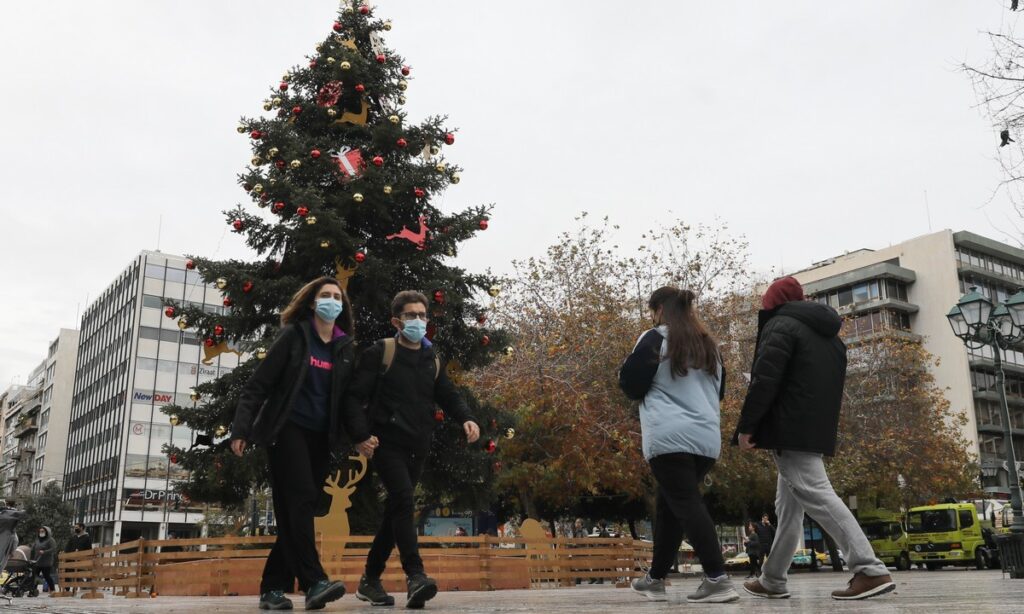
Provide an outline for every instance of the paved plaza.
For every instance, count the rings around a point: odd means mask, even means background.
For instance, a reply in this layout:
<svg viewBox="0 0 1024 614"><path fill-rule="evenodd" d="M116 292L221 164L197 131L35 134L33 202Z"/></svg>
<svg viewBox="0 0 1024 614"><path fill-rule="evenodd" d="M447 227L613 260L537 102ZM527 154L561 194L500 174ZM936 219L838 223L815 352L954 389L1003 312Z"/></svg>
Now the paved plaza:
<svg viewBox="0 0 1024 614"><path fill-rule="evenodd" d="M685 603L685 593L695 588L699 581L693 578L675 578L669 590L669 603L649 602L629 590L603 585L557 589L442 593L426 607L428 612L468 614L533 612L560 614L607 614L628 612L649 613L685 611L762 612L838 613L885 612L935 613L940 612L983 613L1024 613L1024 580L1003 579L999 571L947 570L933 572L913 571L896 574L897 591L887 596L863 602L839 602L829 599L830 592L845 585L848 574L828 572L795 574L790 580L791 600L756 599L745 594L739 602L722 605L698 605ZM164 597L128 600L120 597L108 597L102 600L52 599L44 596L36 599L22 598L7 606L0 604L0 611L64 614L113 612L118 613L142 612L158 614L201 612L212 614L258 613L254 597ZM390 608L372 608L347 594L342 600L329 605L323 612L387 612ZM403 610L404 596L398 596L398 608ZM301 596L296 600L297 610L301 610Z"/></svg>

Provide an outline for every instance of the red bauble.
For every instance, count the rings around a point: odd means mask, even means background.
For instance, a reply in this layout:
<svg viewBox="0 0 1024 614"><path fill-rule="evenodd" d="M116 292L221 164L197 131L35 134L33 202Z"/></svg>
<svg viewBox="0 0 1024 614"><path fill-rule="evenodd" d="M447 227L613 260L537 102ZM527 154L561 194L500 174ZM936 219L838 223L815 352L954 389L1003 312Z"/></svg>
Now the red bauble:
<svg viewBox="0 0 1024 614"><path fill-rule="evenodd" d="M224 330L223 326L218 324L214 328L214 332L216 336L221 336L224 334Z"/></svg>
<svg viewBox="0 0 1024 614"><path fill-rule="evenodd" d="M445 417L445 413L440 409L436 409L434 415L434 417L435 421L439 422L443 422L443 421Z"/></svg>
<svg viewBox="0 0 1024 614"><path fill-rule="evenodd" d="M171 454L169 457L170 462L173 464L177 464L178 458L176 454Z"/></svg>
<svg viewBox="0 0 1024 614"><path fill-rule="evenodd" d="M486 443L485 449L489 454L493 454L496 450L496 442L493 440L488 440L487 445Z"/></svg>
<svg viewBox="0 0 1024 614"><path fill-rule="evenodd" d="M381 64L385 63L386 61L386 56L383 54L378 54L376 57L376 61Z"/></svg>
<svg viewBox="0 0 1024 614"><path fill-rule="evenodd" d="M313 149L312 151L311 149L310 155L313 159L317 159L321 156L321 152L317 149Z"/></svg>
<svg viewBox="0 0 1024 614"><path fill-rule="evenodd" d="M425 191L421 188L416 187L418 188L414 188L413 192L417 199L418 198L423 198L425 195Z"/></svg>
<svg viewBox="0 0 1024 614"><path fill-rule="evenodd" d="M206 337L204 341L204 345L207 347L214 347L216 344L213 338L209 337Z"/></svg>
<svg viewBox="0 0 1024 614"><path fill-rule="evenodd" d="M444 303L445 297L443 290L438 290L434 292L433 298L435 302L440 303Z"/></svg>
<svg viewBox="0 0 1024 614"><path fill-rule="evenodd" d="M433 341L435 336L437 332L437 327L434 321L432 321L427 324L426 336L428 340Z"/></svg>
<svg viewBox="0 0 1024 614"><path fill-rule="evenodd" d="M194 259L188 258L185 262L186 269L190 270L194 270L196 266L193 260Z"/></svg>
<svg viewBox="0 0 1024 614"><path fill-rule="evenodd" d="M282 91L286 91L288 88L288 83L282 81L279 85L279 90Z"/></svg>
<svg viewBox="0 0 1024 614"><path fill-rule="evenodd" d="M279 160L275 161L275 167L280 170L284 169L286 165L284 161L282 160Z"/></svg>
<svg viewBox="0 0 1024 614"><path fill-rule="evenodd" d="M355 261L358 263L362 263L366 260L366 256L365 252L359 251L354 256Z"/></svg>
<svg viewBox="0 0 1024 614"><path fill-rule="evenodd" d="M317 65L317 63L315 59L309 62L309 68L315 68Z"/></svg>
<svg viewBox="0 0 1024 614"><path fill-rule="evenodd" d="M451 145L455 142L455 138L454 134L450 133L446 133L444 140L447 145Z"/></svg>
<svg viewBox="0 0 1024 614"><path fill-rule="evenodd" d="M411 70L409 66L405 65L401 67L401 71L402 75L407 76L410 74Z"/></svg>
<svg viewBox="0 0 1024 614"><path fill-rule="evenodd" d="M225 307L229 307L233 306L233 300L229 297L225 297L223 300L223 304Z"/></svg>
<svg viewBox="0 0 1024 614"><path fill-rule="evenodd" d="M249 281L245 281L243 284L242 288L243 292L249 293L252 290L254 286L253 282Z"/></svg>
<svg viewBox="0 0 1024 614"><path fill-rule="evenodd" d="M480 326L481 325L485 324L487 320L487 316L484 314L479 314L477 318L477 322Z"/></svg>
<svg viewBox="0 0 1024 614"><path fill-rule="evenodd" d="M259 140L263 137L263 133L259 130L253 130L250 134L251 138L255 140Z"/></svg>
<svg viewBox="0 0 1024 614"><path fill-rule="evenodd" d="M360 84L355 85L354 88L357 93L364 93L366 88L365 89L365 85L360 83Z"/></svg>
<svg viewBox="0 0 1024 614"><path fill-rule="evenodd" d="M176 312L175 308L172 306L168 306L164 311L166 317L171 318L175 316Z"/></svg>
<svg viewBox="0 0 1024 614"><path fill-rule="evenodd" d="M340 33L343 29L343 25L339 22L335 21L333 25L333 30Z"/></svg>
<svg viewBox="0 0 1024 614"><path fill-rule="evenodd" d="M299 216L301 217L305 217L309 214L309 210L307 207L303 206L299 206L296 211Z"/></svg>
<svg viewBox="0 0 1024 614"><path fill-rule="evenodd" d="M273 207L273 211L278 213L284 210L285 207L285 203L279 201L274 203Z"/></svg>
<svg viewBox="0 0 1024 614"><path fill-rule="evenodd" d="M372 158L372 162L375 166L379 167L383 166L384 162L384 161L383 157L378 155Z"/></svg>
<svg viewBox="0 0 1024 614"><path fill-rule="evenodd" d="M245 183L242 185L243 189L247 192L251 192L253 186L249 183Z"/></svg>
<svg viewBox="0 0 1024 614"><path fill-rule="evenodd" d="M403 138L399 138L396 142L396 146L400 148L405 148L407 145L407 140Z"/></svg>
<svg viewBox="0 0 1024 614"><path fill-rule="evenodd" d="M489 345L490 341L489 336L485 335L481 337L480 341L481 345L485 346Z"/></svg>
<svg viewBox="0 0 1024 614"><path fill-rule="evenodd" d="M489 224L488 219L484 218L480 220L478 225L481 230L485 230L487 229Z"/></svg>
<svg viewBox="0 0 1024 614"><path fill-rule="evenodd" d="M244 227L244 222L240 219L235 219L232 223L233 228L237 231L241 231Z"/></svg>
<svg viewBox="0 0 1024 614"><path fill-rule="evenodd" d="M360 14L366 15L370 13L370 8L368 5L364 4L359 7L359 10Z"/></svg>
<svg viewBox="0 0 1024 614"><path fill-rule="evenodd" d="M297 105L292 108L292 113L296 115L300 115L302 111L302 107L298 105Z"/></svg>

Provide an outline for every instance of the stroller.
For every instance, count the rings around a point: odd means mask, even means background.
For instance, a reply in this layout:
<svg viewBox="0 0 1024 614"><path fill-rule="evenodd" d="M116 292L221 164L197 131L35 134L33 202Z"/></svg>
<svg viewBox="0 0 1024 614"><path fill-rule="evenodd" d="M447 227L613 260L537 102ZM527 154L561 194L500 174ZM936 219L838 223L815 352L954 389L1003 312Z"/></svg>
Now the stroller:
<svg viewBox="0 0 1024 614"><path fill-rule="evenodd" d="M0 588L2 595L12 597L21 597L26 594L30 597L37 597L39 593L36 580L36 572L34 564L30 557L31 549L27 544L16 548L7 560L4 570L8 575Z"/></svg>

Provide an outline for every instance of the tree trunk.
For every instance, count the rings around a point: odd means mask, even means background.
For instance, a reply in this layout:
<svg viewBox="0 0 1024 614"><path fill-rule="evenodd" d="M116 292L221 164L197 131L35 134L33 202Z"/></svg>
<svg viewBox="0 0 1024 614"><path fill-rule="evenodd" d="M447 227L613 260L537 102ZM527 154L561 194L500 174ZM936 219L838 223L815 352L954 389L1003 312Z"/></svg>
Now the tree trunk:
<svg viewBox="0 0 1024 614"><path fill-rule="evenodd" d="M638 540L639 538L636 527L636 523L635 518L630 517L627 521L632 540Z"/></svg>
<svg viewBox="0 0 1024 614"><path fill-rule="evenodd" d="M520 498L525 516L528 518L538 519L539 517L534 499L525 489L520 489Z"/></svg>

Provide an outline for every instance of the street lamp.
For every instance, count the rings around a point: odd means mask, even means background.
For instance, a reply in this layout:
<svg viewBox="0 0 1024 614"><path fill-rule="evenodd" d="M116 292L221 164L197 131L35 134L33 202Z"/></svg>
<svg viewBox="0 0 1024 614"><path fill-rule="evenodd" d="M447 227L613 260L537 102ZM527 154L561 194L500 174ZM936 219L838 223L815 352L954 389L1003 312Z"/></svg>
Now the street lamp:
<svg viewBox="0 0 1024 614"><path fill-rule="evenodd" d="M1003 304L996 305L977 291L976 286L971 288L946 315L955 334L969 349L977 349L987 346L993 349L997 387L1002 411L1003 435L1008 464L1009 484L1013 517L1011 532L1022 536L1017 540L1024 540L1024 515L1022 511L1022 496L1013 443L1010 418L1005 389L1005 378L1002 362L1002 352L1024 340L1024 289L1016 293Z"/></svg>

